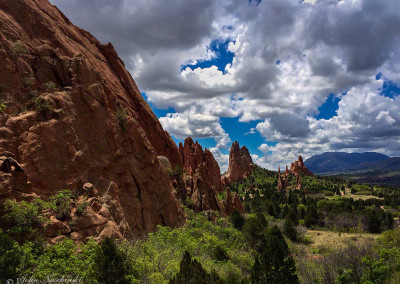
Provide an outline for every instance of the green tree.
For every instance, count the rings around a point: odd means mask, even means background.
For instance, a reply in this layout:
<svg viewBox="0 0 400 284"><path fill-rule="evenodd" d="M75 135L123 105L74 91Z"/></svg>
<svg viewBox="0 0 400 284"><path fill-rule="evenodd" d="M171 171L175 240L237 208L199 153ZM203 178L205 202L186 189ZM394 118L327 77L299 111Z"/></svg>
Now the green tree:
<svg viewBox="0 0 400 284"><path fill-rule="evenodd" d="M298 212L296 208L297 207L292 206L289 211L288 216L287 214L287 219L291 221L294 225L298 225L299 223Z"/></svg>
<svg viewBox="0 0 400 284"><path fill-rule="evenodd" d="M318 211L315 205L311 204L313 205L307 206L306 214L304 220L304 222L305 226L310 228L311 227L318 224Z"/></svg>
<svg viewBox="0 0 400 284"><path fill-rule="evenodd" d="M241 230L245 222L245 220L243 216L236 210L234 210L230 216L229 219L230 221L237 230Z"/></svg>
<svg viewBox="0 0 400 284"><path fill-rule="evenodd" d="M262 235L263 231L267 228L267 223L265 219L254 217L250 217L246 219L246 220L242 230L245 237L249 245L253 248L257 250L260 250L262 246L261 239L262 241Z"/></svg>
<svg viewBox="0 0 400 284"><path fill-rule="evenodd" d="M100 283L110 284L117 283L129 283L127 277L129 273L129 270L127 262L127 257L125 253L117 247L116 243L110 238L106 238L101 244L98 249L96 253L95 260L95 275Z"/></svg>
<svg viewBox="0 0 400 284"><path fill-rule="evenodd" d="M5 282L8 279L17 279L19 272L19 268L21 264L21 261L19 253L19 247L18 243L14 241L11 237L7 235L0 231L0 280Z"/></svg>
<svg viewBox="0 0 400 284"><path fill-rule="evenodd" d="M254 265L251 273L252 283L299 283L296 271L294 259L290 254L289 249L285 240L277 226L274 226L268 230L263 239L264 246L260 258L256 257Z"/></svg>
<svg viewBox="0 0 400 284"><path fill-rule="evenodd" d="M221 261L225 261L229 260L229 257L226 251L221 245L217 245L214 250L214 255L216 260Z"/></svg>
<svg viewBox="0 0 400 284"><path fill-rule="evenodd" d="M291 241L295 242L297 239L297 232L292 223L291 220L287 219L286 218L284 225L284 233Z"/></svg>
<svg viewBox="0 0 400 284"><path fill-rule="evenodd" d="M305 212L306 214L304 206L301 206L299 211L299 215L300 219L304 219L305 217Z"/></svg>
<svg viewBox="0 0 400 284"><path fill-rule="evenodd" d="M1 226L4 230L5 233L20 243L32 240L39 249L43 246L43 231L42 229L45 222L43 215L44 210L48 208L48 204L39 199L35 199L30 202L23 201L19 203L11 200L5 200L4 206L6 214L2 218Z"/></svg>
<svg viewBox="0 0 400 284"><path fill-rule="evenodd" d="M180 263L180 271L168 282L171 284L181 284L185 283L198 284L203 284L218 283L219 278L217 274L214 272L211 274L208 273L196 259L193 259L188 251L185 251L182 259Z"/></svg>

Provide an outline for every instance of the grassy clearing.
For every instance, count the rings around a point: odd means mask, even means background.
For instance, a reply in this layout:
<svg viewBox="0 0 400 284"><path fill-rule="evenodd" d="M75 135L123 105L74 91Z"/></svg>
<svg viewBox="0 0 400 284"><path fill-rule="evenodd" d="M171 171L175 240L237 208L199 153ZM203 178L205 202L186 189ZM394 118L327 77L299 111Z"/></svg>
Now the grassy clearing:
<svg viewBox="0 0 400 284"><path fill-rule="evenodd" d="M310 254L325 254L339 249L344 248L351 244L355 244L359 245L365 243L373 241L379 236L379 234L359 233L342 233L330 231L309 230L305 233L305 237L311 241L312 243L306 246L306 251Z"/></svg>
<svg viewBox="0 0 400 284"><path fill-rule="evenodd" d="M353 198L355 200L362 199L360 200L375 199L383 199L373 195L361 195L346 193L345 195L339 196L326 196L327 199L339 200L343 198Z"/></svg>
<svg viewBox="0 0 400 284"><path fill-rule="evenodd" d="M352 194L349 188L346 188L345 191L344 195L338 196L339 195L330 196L326 196L327 199L338 200L339 200L342 198L352 198L355 200L359 200L359 199L363 200L372 199L382 199L384 198L380 198L374 195L353 194Z"/></svg>

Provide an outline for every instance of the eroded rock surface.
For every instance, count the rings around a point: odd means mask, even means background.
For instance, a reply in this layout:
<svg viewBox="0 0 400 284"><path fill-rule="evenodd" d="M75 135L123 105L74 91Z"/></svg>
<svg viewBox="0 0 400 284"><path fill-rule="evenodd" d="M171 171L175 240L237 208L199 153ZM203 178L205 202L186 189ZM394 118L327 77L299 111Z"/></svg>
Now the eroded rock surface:
<svg viewBox="0 0 400 284"><path fill-rule="evenodd" d="M227 190L226 199L220 202L217 195L225 190L221 180L220 168L212 153L208 149L204 149L198 142L189 137L185 139L184 144L180 143L179 148L181 159L184 165L181 177L175 177L174 185L177 189L179 198L197 212L204 211L218 211L223 215L230 215L235 209L244 214L244 209L239 196L232 198L229 188Z"/></svg>
<svg viewBox="0 0 400 284"><path fill-rule="evenodd" d="M184 223L183 211L173 192L168 172L158 159L158 154L167 157L172 166L182 165L181 157L175 144L167 132L163 128L141 95L135 83L111 44L102 44L87 32L75 26L55 7L46 0L13 0L0 0L0 99L7 107L0 115L0 153L7 152L12 154L24 172L14 170L10 173L4 171L0 172L0 203L6 198L17 199L22 196L14 194L21 189L44 198L66 188L75 191L82 191L85 184L90 183L97 189L89 194L103 202L109 212L108 218L93 210L81 229L87 233L79 233L80 221L77 232L72 232L77 239L93 236L106 236L110 234L130 238L152 231L158 225L178 226ZM55 230L67 231L60 223L53 222Z"/></svg>
<svg viewBox="0 0 400 284"><path fill-rule="evenodd" d="M240 147L238 142L236 140L232 145L230 149L229 156L229 164L227 173L221 179L227 184L232 183L247 176L251 173L255 166L248 150L245 146Z"/></svg>
<svg viewBox="0 0 400 284"><path fill-rule="evenodd" d="M278 187L277 185L278 190L284 190L288 187L289 183L289 177L292 175L296 177L296 185L295 189L300 190L304 189L301 183L301 176L313 176L313 173L307 169L307 168L304 164L303 159L301 155L299 155L298 160L291 163L290 170L289 170L287 165L283 174L281 174L280 167L278 169ZM308 192L306 188L305 187L305 191Z"/></svg>

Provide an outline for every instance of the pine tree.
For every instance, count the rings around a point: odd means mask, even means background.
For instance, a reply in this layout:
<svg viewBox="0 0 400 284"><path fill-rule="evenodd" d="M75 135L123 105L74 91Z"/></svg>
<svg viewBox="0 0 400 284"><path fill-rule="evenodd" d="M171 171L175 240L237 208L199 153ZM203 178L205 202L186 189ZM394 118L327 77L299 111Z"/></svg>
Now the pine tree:
<svg viewBox="0 0 400 284"><path fill-rule="evenodd" d="M306 215L305 214L304 222L305 226L310 228L318 223L318 211L314 204L309 206L307 206Z"/></svg>
<svg viewBox="0 0 400 284"><path fill-rule="evenodd" d="M286 218L284 225L284 233L291 241L295 242L297 239L297 232L292 223L291 220L287 219Z"/></svg>
<svg viewBox="0 0 400 284"><path fill-rule="evenodd" d="M100 283L111 284L117 283L121 284L130 282L126 278L129 272L126 261L127 257L125 253L117 247L116 243L110 238L106 238L101 244L98 249L96 253L95 260L95 274L97 279Z"/></svg>
<svg viewBox="0 0 400 284"><path fill-rule="evenodd" d="M256 257L251 273L251 277L252 283L299 283L299 281L296 272L295 263L293 258L290 254L289 249L285 240L277 226L274 226L268 230L263 239L264 246L260 258Z"/></svg>
<svg viewBox="0 0 400 284"><path fill-rule="evenodd" d="M243 216L236 210L234 210L230 216L229 219L230 221L237 230L241 230L245 222L245 220Z"/></svg>
<svg viewBox="0 0 400 284"><path fill-rule="evenodd" d="M195 258L193 259L188 251L185 251L182 259L180 263L180 270L174 278L170 279L169 284L179 284L186 283L197 284L201 284L220 283L219 277L217 273L213 271L210 275Z"/></svg>
<svg viewBox="0 0 400 284"><path fill-rule="evenodd" d="M287 219L289 219L294 225L298 225L299 223L297 208L294 206L292 206L289 211L288 216L287 214Z"/></svg>
<svg viewBox="0 0 400 284"><path fill-rule="evenodd" d="M302 206L299 211L299 213L300 219L304 219L305 217L305 210L303 206Z"/></svg>

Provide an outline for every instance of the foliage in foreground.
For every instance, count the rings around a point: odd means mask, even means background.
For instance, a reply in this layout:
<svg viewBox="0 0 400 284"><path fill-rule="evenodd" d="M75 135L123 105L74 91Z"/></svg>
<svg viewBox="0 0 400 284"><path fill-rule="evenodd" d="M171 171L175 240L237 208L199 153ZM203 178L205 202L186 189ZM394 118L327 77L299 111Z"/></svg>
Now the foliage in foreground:
<svg viewBox="0 0 400 284"><path fill-rule="evenodd" d="M247 282L254 259L253 251L247 245L242 232L238 231L225 219L220 218L217 224L207 221L203 215L191 213L191 217L183 228L173 229L159 226L156 232L151 234L145 239L130 243L126 241L112 241L108 239L99 244L92 240L78 247L72 240L66 239L55 245L39 246L35 243L38 235L29 234L29 238L16 239L17 234L36 232L37 222L41 222L41 208L34 204L16 203L11 202L8 207L9 213L2 219L8 221L8 229L0 231L0 278L3 282L8 279L15 279L24 275L31 276L36 279L46 279L49 275L54 278L63 276L78 277L84 283L167 283L171 278L179 276L181 259L186 251L193 256L193 260L199 263L207 273L216 279L218 274L219 283L238 283L242 281ZM68 197L68 192L60 192L59 196L51 199L52 206L46 203L46 210L54 209L54 205L59 205L62 214L65 202ZM65 218L63 213L59 218Z"/></svg>
<svg viewBox="0 0 400 284"><path fill-rule="evenodd" d="M298 264L300 278L306 283L366 283L370 284L375 283L397 283L398 275L400 268L400 229L395 229L383 233L378 239L376 243L368 243L355 245L353 244L337 250L318 258L310 258L306 256L301 257L297 260Z"/></svg>

